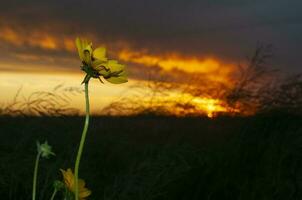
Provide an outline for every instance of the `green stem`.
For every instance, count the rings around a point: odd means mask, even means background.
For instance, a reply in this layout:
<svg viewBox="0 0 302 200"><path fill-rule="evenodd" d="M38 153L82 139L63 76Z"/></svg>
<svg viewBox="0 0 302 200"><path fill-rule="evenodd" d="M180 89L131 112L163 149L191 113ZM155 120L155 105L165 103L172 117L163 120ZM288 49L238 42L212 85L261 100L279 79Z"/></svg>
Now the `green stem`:
<svg viewBox="0 0 302 200"><path fill-rule="evenodd" d="M52 195L50 200L54 200L54 198L57 192L57 189L54 189L54 191Z"/></svg>
<svg viewBox="0 0 302 200"><path fill-rule="evenodd" d="M37 178L39 163L41 153L39 152L36 157L34 170L33 181L33 187L32 196L32 200L35 200L36 198L36 192Z"/></svg>
<svg viewBox="0 0 302 200"><path fill-rule="evenodd" d="M76 159L75 167L74 171L75 175L75 184L74 188L75 194L75 200L79 200L79 195L78 180L78 176L80 161L83 150L84 145L89 123L89 119L90 109L89 103L88 86L88 82L89 81L85 82L85 91L86 109L86 115L85 122L83 130L79 147Z"/></svg>

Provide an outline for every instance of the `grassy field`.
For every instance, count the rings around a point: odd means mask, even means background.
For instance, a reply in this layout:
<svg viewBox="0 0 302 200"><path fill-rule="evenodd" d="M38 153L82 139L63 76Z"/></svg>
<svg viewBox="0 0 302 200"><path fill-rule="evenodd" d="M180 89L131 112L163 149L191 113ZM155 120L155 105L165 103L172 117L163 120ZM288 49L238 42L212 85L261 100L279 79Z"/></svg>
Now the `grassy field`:
<svg viewBox="0 0 302 200"><path fill-rule="evenodd" d="M213 119L201 118L180 118L147 116L114 118L106 117L92 117L80 170L80 177L86 180L88 188L93 191L90 199L103 200L217 200L229 199L234 200L286 200L302 199L302 118L297 116L281 115L260 115L246 118L240 117L221 117ZM47 160L42 160L40 164L38 200L50 199L53 180L62 178L59 169L73 168L77 146L79 141L84 119L79 117L0 117L1 138L0 143L0 199L7 200L21 200L31 199L32 177L34 162L36 151L35 140L48 140L57 156Z"/></svg>

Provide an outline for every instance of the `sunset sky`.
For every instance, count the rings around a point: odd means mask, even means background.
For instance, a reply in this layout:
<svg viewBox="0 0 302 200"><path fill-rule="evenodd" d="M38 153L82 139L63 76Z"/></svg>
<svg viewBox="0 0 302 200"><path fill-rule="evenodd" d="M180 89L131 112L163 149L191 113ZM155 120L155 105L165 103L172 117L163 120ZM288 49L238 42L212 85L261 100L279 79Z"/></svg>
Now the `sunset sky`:
<svg viewBox="0 0 302 200"><path fill-rule="evenodd" d="M0 103L10 102L18 89L22 86L24 94L39 90L48 90L62 83L68 86L80 86L84 74L79 70L80 62L73 42L77 36L85 37L93 41L94 46L105 46L110 56L127 65L127 71L129 75L129 83L122 85L103 85L96 81L91 84L91 93L93 110L98 110L127 91L129 86L151 80L185 84L190 78L198 76L202 81L198 84L205 84L213 81L228 84L239 63L244 63L246 56L252 55L258 43L272 44L274 48L274 56L271 65L285 73L296 73L301 72L302 32L302 1L298 0L285 1L281 0L185 0L112 0L108 1L96 0L89 1L69 0L32 0L20 1L13 0L1 2L0 10L0 86L1 92ZM81 107L84 99L80 96L75 98L73 103Z"/></svg>

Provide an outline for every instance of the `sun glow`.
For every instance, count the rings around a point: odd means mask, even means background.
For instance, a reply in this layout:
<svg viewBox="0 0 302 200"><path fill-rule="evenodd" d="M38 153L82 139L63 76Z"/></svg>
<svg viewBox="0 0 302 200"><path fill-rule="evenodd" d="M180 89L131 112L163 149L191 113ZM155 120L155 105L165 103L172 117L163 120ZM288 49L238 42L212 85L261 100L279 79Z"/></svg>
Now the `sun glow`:
<svg viewBox="0 0 302 200"><path fill-rule="evenodd" d="M101 87L93 81L91 85L91 101L96 102L92 108L92 114L103 114L102 109L115 101L123 109L117 108L117 113L112 113L115 115L134 115L148 110L157 113L164 113L181 117L184 116L205 116L212 118L222 113L241 112L230 107L221 100L209 97L194 96L188 93L184 93L178 90L168 90L154 93L150 88L144 86L147 81L135 80L130 80L129 83L122 86L113 86L106 84ZM81 74L68 74L64 73L54 74L49 73L49 75L36 73L21 73L8 72L0 74L0 89L7 95L0 97L0 103L11 102L18 89L22 87L22 96L29 96L32 92L41 91L51 91L59 84L63 84L68 87L77 87L81 88L80 81L83 78ZM81 95L76 95L70 99L70 106L78 109L83 113L84 103ZM131 87L137 85L141 85L142 92L141 93L134 89L130 89ZM125 98L125 101L118 101L119 97ZM129 109L124 109L126 107Z"/></svg>
<svg viewBox="0 0 302 200"><path fill-rule="evenodd" d="M180 117L182 115L194 114L192 115L205 115L210 118L214 118L217 114L222 113L226 113L231 112L231 108L228 107L222 100L209 97L204 97L194 96L188 93L185 93L177 92L172 95L171 96L173 101L179 102L180 104L189 105L193 106L193 109L187 109L183 110L181 114L179 113Z"/></svg>
<svg viewBox="0 0 302 200"><path fill-rule="evenodd" d="M144 81L138 81L137 83L141 85L140 90L131 90L122 98L118 101L113 102L110 106L106 108L106 112L110 115L134 115L144 113L149 113L159 115L171 115L180 117L191 116L206 116L210 118L213 118L221 114L225 114L238 113L240 110L232 108L230 106L220 99L203 96L195 96L191 94L180 90L174 89L173 90L169 89L168 90L162 89L151 89L150 87L146 87Z"/></svg>
<svg viewBox="0 0 302 200"><path fill-rule="evenodd" d="M213 118L217 112L218 113L229 112L228 108L224 106L223 105L222 101L218 99L204 98L197 97L193 99L193 101L199 109L205 111L207 115L209 118Z"/></svg>
<svg viewBox="0 0 302 200"><path fill-rule="evenodd" d="M218 113L225 113L234 112L234 109L229 108L225 102L211 93L212 88L216 88L215 83L221 84L227 88L231 88L233 85L231 77L235 70L234 65L225 62L215 57L197 56L186 56L178 52L174 52L159 54L153 54L143 50L133 50L125 43L121 47L113 49L113 54L124 63L128 63L129 67L130 83L141 85L149 81L143 80L144 76L137 78L131 76L131 64L138 64L143 67L139 70L146 71L155 66L165 73L175 75L175 81L178 85L185 82L178 82L184 74L189 78L198 75L205 84L197 83L191 87L208 88L202 95L194 96L187 92L172 90L164 91L168 95L152 97L152 92L147 87L143 89L146 92L136 101L131 100L138 106L149 109L160 109L164 107L170 113L177 116L194 115L205 115L211 118L215 117ZM19 32L17 28L13 28L9 26L2 26L0 29L0 41L14 46L14 48L33 47L33 49L40 48L46 51L39 55L33 51L26 52L18 51L9 55L16 59L16 63L3 60L0 64L0 68L3 72L1 75L0 87L5 91L12 93L12 87L16 91L22 85L27 95L35 89L42 89L32 87L40 85L48 89L55 87L57 83L53 80L59 80L69 85L78 84L81 77L78 68L79 62L70 57L60 57L48 55L49 51L58 51L75 52L74 38L70 35L61 37L51 32L36 30L29 30L29 32ZM104 106L120 96L117 94L113 94L110 87L105 86L101 88L109 91L99 93L101 94L108 93L108 97L96 94L92 95L92 100L95 99L102 101ZM81 99L75 96L73 105L82 109L83 107ZM44 79L39 81L44 84L32 84L35 80L39 80L43 75L50 74ZM3 102L9 99L3 96L0 100ZM119 90L127 90L127 87L122 86ZM9 76L5 76L4 72L10 72ZM15 83L7 87L3 87L9 83ZM98 112L102 109L94 110L94 114ZM21 65L18 61L23 61ZM130 94L128 98L132 98ZM9 77L9 82L6 78ZM236 109L235 112L240 112ZM131 114L130 112L125 114Z"/></svg>

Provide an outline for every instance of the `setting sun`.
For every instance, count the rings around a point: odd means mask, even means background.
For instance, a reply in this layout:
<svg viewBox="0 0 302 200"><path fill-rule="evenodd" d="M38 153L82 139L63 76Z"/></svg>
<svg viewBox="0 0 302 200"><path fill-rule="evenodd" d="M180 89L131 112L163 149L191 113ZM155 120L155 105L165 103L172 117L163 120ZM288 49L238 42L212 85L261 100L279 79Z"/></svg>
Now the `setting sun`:
<svg viewBox="0 0 302 200"><path fill-rule="evenodd" d="M302 127L302 83L301 62L302 20L302 0L253 0L154 0L150 1L114 0L71 1L67 0L10 0L1 2L0 17L0 199L7 200L178 200L302 200Z"/></svg>

